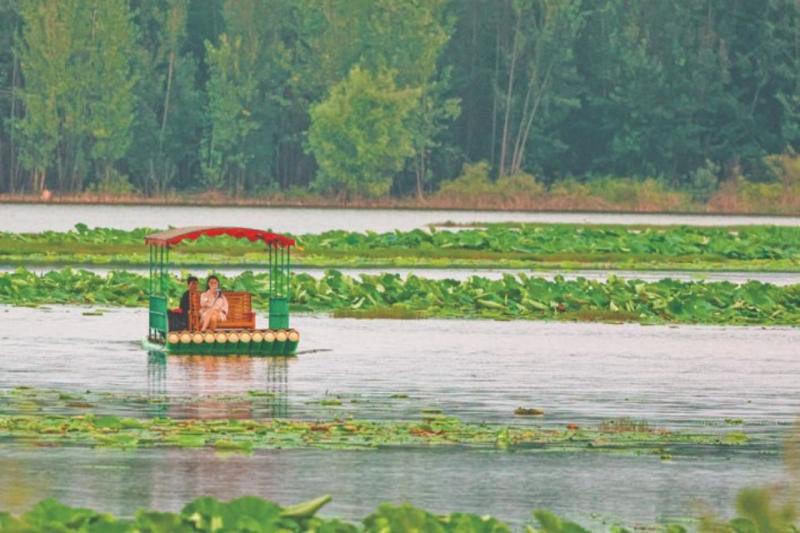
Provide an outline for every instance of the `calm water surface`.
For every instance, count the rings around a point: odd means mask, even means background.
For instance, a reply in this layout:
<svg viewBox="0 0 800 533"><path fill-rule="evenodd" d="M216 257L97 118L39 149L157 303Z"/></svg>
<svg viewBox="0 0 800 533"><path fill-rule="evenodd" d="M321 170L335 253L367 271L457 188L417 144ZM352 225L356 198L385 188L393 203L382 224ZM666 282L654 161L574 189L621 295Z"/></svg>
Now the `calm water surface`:
<svg viewBox="0 0 800 533"><path fill-rule="evenodd" d="M142 449L135 452L65 448L55 450L5 446L0 461L0 507L21 513L43 497L54 497L66 502L129 517L138 506L176 512L196 496L211 495L225 500L245 495L257 495L287 505L329 493L335 498L320 514L357 520L374 511L381 502L410 502L434 512L449 513L455 510L495 515L519 527L530 520L533 508L548 508L601 532L608 529L602 518L630 526L697 516L708 510L730 517L737 491L743 487L785 481L781 461L776 455L710 452L664 462L657 458L572 453L499 453L462 450L428 450L350 451L290 450L257 451L254 455L221 457L209 450Z"/></svg>
<svg viewBox="0 0 800 533"><path fill-rule="evenodd" d="M739 487L782 480L781 444L800 413L800 330L788 328L686 327L558 323L439 320L402 321L333 319L312 315L293 316L293 326L301 331L301 351L313 351L292 359L152 357L138 347L147 315L143 309L112 309L99 316L84 316L88 308L55 306L39 310L0 306L0 389L23 385L77 391L109 391L169 399L164 405L108 405L96 409L140 416L206 417L231 416L322 418L348 414L362 418L415 419L423 408L435 407L466 420L556 426L572 423L591 426L610 418L628 416L661 427L708 432L747 431L756 444L742 449L690 449L666 463L653 456L408 449L364 452L309 450L259 451L251 456L220 457L208 450L145 449L132 452L76 448L38 449L5 444L0 455L0 508L23 509L47 495L124 515L137 505L176 510L192 497L206 493L226 498L253 493L289 504L328 492L336 496L327 513L353 518L362 517L383 501L409 501L438 512L461 510L493 514L521 525L534 507L547 507L591 524L591 511L630 523L647 523L693 512L693 503L701 500L720 513L727 513ZM252 390L274 391L276 398L235 405L216 402L209 395L242 393ZM513 417L517 406L543 408L546 416L536 422ZM318 400L335 395L342 399L342 407L322 407ZM743 425L730 426L724 419L743 419ZM394 393L408 394L408 399L391 398Z"/></svg>
<svg viewBox="0 0 800 533"><path fill-rule="evenodd" d="M771 429L791 424L800 411L799 329L779 328L614 325L525 321L431 320L406 321L339 319L310 315L293 316L293 326L301 332L301 351L315 351L292 359L189 357L150 358L139 346L147 316L145 309L113 309L100 316L84 316L88 308L57 306L47 309L0 307L0 341L3 347L1 388L25 385L73 390L156 392L180 397L276 389L286 390L286 417L308 417L345 412L361 417L392 418L418 417L420 408L434 407L471 421L513 422L517 406L533 406L546 410L543 424L590 423L625 415L669 427L725 427L724 418L742 418L754 428ZM319 400L335 394L345 400L342 408L319 407ZM389 398L395 392L410 395L408 401ZM225 406L208 405L208 416L223 414L214 411Z"/></svg>
<svg viewBox="0 0 800 533"><path fill-rule="evenodd" d="M386 210L295 208L119 206L19 204L0 204L0 231L25 232L38 232L48 230L67 231L80 222L92 227L98 226L125 229L140 227L159 228L204 225L211 219L215 225L224 225L267 228L282 232L301 233L318 233L333 229L356 231L379 231L408 230L449 221L462 223L477 222L538 222L561 223L641 224L740 225L764 224L800 226L800 217L701 215L531 212L430 210Z"/></svg>

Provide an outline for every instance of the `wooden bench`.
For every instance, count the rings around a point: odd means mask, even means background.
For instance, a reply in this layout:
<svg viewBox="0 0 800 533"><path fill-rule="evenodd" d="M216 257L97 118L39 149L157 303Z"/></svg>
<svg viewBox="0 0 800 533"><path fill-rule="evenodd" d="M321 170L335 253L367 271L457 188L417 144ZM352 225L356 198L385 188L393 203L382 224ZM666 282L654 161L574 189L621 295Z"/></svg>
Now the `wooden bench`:
<svg viewBox="0 0 800 533"><path fill-rule="evenodd" d="M227 291L222 291L228 302L229 310L225 321L218 323L217 329L255 329L255 314L252 310L252 299L251 294L247 292ZM194 331L199 330L201 325L200 314L200 292L194 292L190 294L189 330Z"/></svg>

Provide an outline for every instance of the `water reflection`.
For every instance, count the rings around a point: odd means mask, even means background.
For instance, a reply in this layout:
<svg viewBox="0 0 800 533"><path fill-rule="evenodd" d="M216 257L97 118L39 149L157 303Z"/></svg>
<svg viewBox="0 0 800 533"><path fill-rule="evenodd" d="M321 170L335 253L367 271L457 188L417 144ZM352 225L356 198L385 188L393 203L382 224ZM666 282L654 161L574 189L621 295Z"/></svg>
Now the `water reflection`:
<svg viewBox="0 0 800 533"><path fill-rule="evenodd" d="M167 356L160 352L149 352L147 370L148 396L154 408L150 411L153 416L168 416L174 418L187 418L210 419L219 418L242 419L265 417L284 418L289 416L288 401L288 378L289 358L281 357L262 359L244 356L225 357L213 356ZM209 391L226 391L222 394L209 394ZM170 372L174 379L170 379Z"/></svg>
<svg viewBox="0 0 800 533"><path fill-rule="evenodd" d="M24 463L14 458L8 457L0 457L0 486L6 489L0 491L0 511L11 509L28 509L41 499L41 494L46 493L50 488L49 483L40 477L28 475Z"/></svg>
<svg viewBox="0 0 800 533"><path fill-rule="evenodd" d="M284 357L279 357L268 360L267 366L267 403L271 418L286 418L289 416L288 401L288 358Z"/></svg>
<svg viewBox="0 0 800 533"><path fill-rule="evenodd" d="M147 367L148 381L148 394L149 398L162 397L166 394L166 356L163 352L155 351L150 351L148 354L148 363Z"/></svg>

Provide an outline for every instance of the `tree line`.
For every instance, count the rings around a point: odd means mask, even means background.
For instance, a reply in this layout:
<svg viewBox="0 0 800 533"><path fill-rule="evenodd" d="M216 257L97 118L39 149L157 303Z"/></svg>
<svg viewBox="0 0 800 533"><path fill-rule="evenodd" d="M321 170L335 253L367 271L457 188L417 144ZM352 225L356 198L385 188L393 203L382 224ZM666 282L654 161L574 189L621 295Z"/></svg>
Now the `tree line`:
<svg viewBox="0 0 800 533"><path fill-rule="evenodd" d="M307 0L0 0L0 192L37 192L46 187L64 193L91 191L161 194L171 191L218 189L234 195L300 191L342 196L424 195L460 174L465 163L486 162L494 179L529 173L542 183L596 176L654 177L680 189L704 190L737 175L759 182L772 179L764 156L797 150L800 143L800 2L796 0Z"/></svg>

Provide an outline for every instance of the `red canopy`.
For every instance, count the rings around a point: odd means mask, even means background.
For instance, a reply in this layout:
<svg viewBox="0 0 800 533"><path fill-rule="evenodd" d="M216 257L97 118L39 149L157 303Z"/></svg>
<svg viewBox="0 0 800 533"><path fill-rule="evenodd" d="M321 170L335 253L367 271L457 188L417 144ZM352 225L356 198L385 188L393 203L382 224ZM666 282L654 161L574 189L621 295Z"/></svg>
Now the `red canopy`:
<svg viewBox="0 0 800 533"><path fill-rule="evenodd" d="M237 227L187 227L173 229L163 232L149 235L145 237L145 242L152 246L170 247L186 240L194 240L204 235L213 237L214 236L226 235L237 238L244 238L254 242L261 239L265 244L283 247L295 246L295 241L285 236L261 230Z"/></svg>

